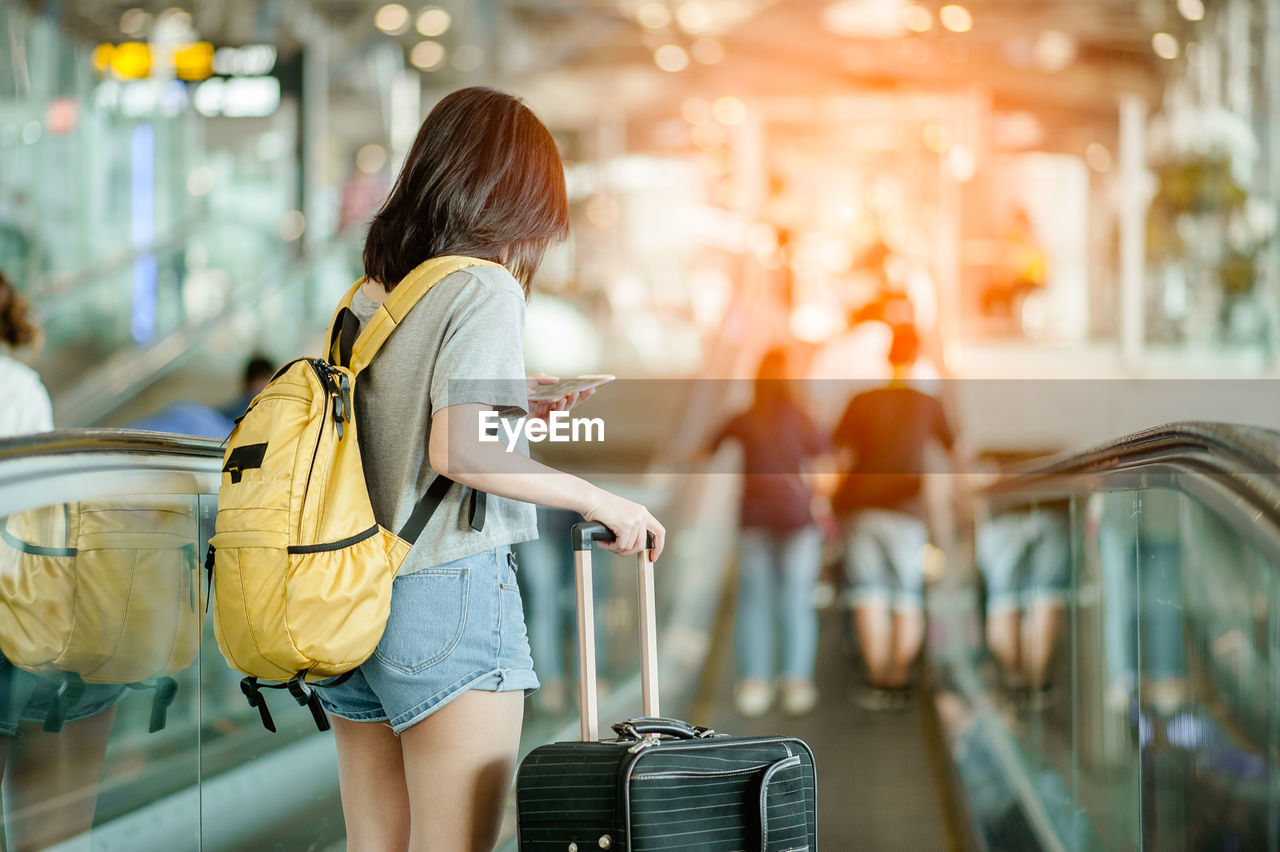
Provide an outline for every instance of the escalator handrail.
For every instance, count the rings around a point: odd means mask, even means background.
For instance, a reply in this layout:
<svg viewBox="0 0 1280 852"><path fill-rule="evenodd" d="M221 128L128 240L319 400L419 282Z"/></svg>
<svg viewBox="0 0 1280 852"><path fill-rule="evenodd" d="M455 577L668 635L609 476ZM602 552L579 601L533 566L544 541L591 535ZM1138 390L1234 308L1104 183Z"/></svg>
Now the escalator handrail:
<svg viewBox="0 0 1280 852"><path fill-rule="evenodd" d="M1126 469L1175 456L1208 454L1223 463L1223 467L1240 474L1280 474L1280 432L1258 427L1206 421L1185 421L1158 426L1117 439L1081 452L1064 453L1043 459L1011 466L988 490L1001 491L1016 487L1019 479L1053 475L1094 473Z"/></svg>
<svg viewBox="0 0 1280 852"><path fill-rule="evenodd" d="M140 430L120 429L66 429L61 430L0 439L0 463L22 458L39 456L95 453L169 455L220 460L224 453L224 443L213 439Z"/></svg>

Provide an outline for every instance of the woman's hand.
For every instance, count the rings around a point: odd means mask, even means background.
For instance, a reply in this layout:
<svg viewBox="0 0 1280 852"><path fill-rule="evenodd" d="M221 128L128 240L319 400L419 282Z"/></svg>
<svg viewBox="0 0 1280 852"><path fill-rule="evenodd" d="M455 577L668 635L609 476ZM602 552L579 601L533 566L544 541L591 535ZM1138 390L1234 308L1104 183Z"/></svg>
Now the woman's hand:
<svg viewBox="0 0 1280 852"><path fill-rule="evenodd" d="M542 401L528 400L527 408L530 418L546 420L552 411L567 411L580 402L590 397L595 393L595 388L582 391L577 391L553 401ZM560 378L543 373L536 373L527 377L526 382L530 394L540 385L548 385L557 383Z"/></svg>
<svg viewBox="0 0 1280 852"><path fill-rule="evenodd" d="M594 507L584 513L585 520L601 522L615 534L615 541L601 545L606 549L621 556L633 555L641 551L646 543L647 533L653 533L655 541L651 559L656 562L662 551L665 538L665 529L644 506L601 489L599 498Z"/></svg>

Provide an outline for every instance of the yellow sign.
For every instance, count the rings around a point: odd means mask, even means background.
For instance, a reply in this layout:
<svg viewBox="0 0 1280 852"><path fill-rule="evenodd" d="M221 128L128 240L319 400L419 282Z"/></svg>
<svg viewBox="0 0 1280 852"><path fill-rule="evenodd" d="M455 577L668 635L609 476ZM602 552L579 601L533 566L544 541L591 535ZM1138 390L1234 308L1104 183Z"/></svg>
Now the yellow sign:
<svg viewBox="0 0 1280 852"><path fill-rule="evenodd" d="M105 43L98 45L93 52L92 59L95 69L100 76L109 72L119 79L147 79L156 71L171 68L177 78L190 81L204 80L212 76L214 51L212 43L205 42L167 47L152 46L141 42L128 42L116 45Z"/></svg>

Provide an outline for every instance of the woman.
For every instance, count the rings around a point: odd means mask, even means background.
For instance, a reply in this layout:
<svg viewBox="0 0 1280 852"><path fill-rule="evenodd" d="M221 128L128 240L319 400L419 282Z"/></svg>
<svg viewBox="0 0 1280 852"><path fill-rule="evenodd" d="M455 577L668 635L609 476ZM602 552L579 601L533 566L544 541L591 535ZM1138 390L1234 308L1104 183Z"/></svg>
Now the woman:
<svg viewBox="0 0 1280 852"><path fill-rule="evenodd" d="M801 474L803 466L830 450L826 440L795 399L787 382L786 353L779 348L765 354L757 373L752 407L729 420L712 442L713 450L726 440L737 440L743 447L745 473L741 507L738 601L735 629L735 653L739 680L736 691L736 706L742 716L755 717L767 712L773 701L775 671L781 674L782 710L792 716L811 711L819 698L813 682L818 630L813 594L821 563L822 537L812 512L813 492Z"/></svg>
<svg viewBox="0 0 1280 852"><path fill-rule="evenodd" d="M365 279L351 306L363 324L408 272L433 256L468 255L503 264L474 267L447 276L411 310L359 380L358 426L366 477L378 522L397 530L436 473L456 481L409 555L394 584L390 619L377 652L347 681L320 691L332 716L339 761L341 796L350 850L489 850L495 843L516 760L525 694L536 688L510 545L536 537L535 503L575 511L615 531L614 553L635 554L652 531L660 554L665 530L644 507L533 461L523 452L507 453L506 442L480 441L480 414L496 409L504 418L529 411L522 356L525 299L545 249L568 236L568 208L563 168L551 134L518 98L477 86L449 94L426 117L391 193L370 224L363 255ZM482 530L468 524L468 488L489 494Z"/></svg>
<svg viewBox="0 0 1280 852"><path fill-rule="evenodd" d="M13 356L19 349L36 349L41 341L41 331L30 314L29 305L6 275L0 272L0 386L5 389L6 402L0 409L0 438L52 430L52 410L49 396L35 371Z"/></svg>

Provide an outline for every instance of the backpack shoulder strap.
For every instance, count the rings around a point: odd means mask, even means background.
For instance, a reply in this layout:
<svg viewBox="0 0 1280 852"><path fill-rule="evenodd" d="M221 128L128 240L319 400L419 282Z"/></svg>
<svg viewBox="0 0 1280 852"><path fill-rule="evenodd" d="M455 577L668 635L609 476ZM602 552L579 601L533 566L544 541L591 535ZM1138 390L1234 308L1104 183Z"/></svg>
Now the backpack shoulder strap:
<svg viewBox="0 0 1280 852"><path fill-rule="evenodd" d="M413 306L437 283L454 272L473 266L501 266L494 262L471 257L446 255L429 259L412 270L392 291L352 344L349 366L356 375L369 364L381 346Z"/></svg>
<svg viewBox="0 0 1280 852"><path fill-rule="evenodd" d="M350 349L354 341L355 328L352 324L356 319L350 307L353 298L366 279L362 276L345 294L340 301L329 326L327 338L327 348L323 356L331 363L346 366L350 360ZM343 334L345 328L347 335Z"/></svg>

